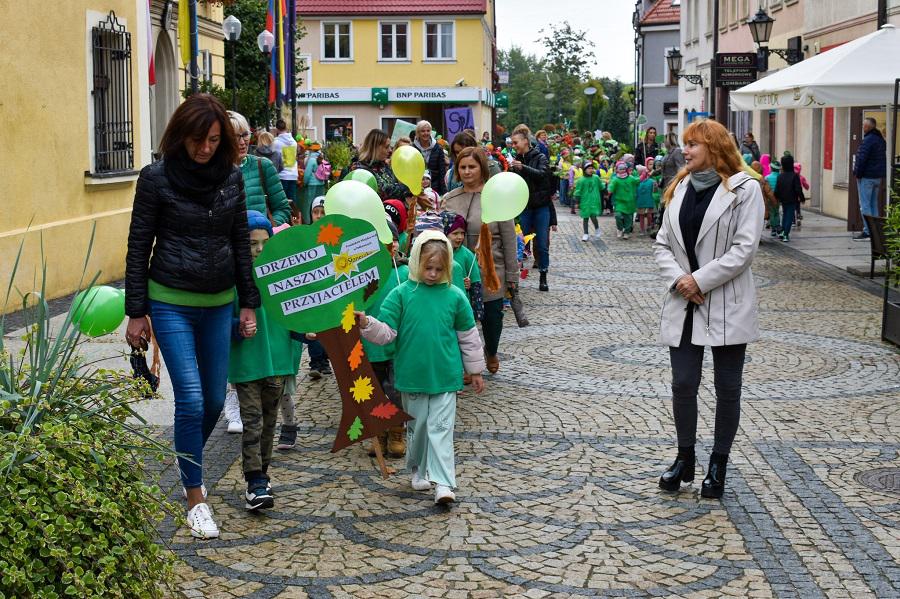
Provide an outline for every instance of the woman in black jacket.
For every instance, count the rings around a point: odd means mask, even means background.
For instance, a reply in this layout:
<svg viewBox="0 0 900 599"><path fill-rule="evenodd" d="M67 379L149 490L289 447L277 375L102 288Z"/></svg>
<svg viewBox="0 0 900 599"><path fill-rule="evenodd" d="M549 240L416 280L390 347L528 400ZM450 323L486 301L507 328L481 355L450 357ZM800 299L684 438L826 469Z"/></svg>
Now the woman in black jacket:
<svg viewBox="0 0 900 599"><path fill-rule="evenodd" d="M799 203L805 201L805 198L799 176L795 173L793 156L784 156L781 161L782 170L777 179L774 194L783 209L781 241L790 242L790 233Z"/></svg>
<svg viewBox="0 0 900 599"><path fill-rule="evenodd" d="M535 236L536 250L540 275L539 291L548 291L547 273L549 266L549 234L551 223L551 199L552 191L548 159L530 142L531 132L526 126L522 125L516 127L511 137L516 154L510 165L510 170L522 176L528 185L529 197L526 208L519 217L523 234L527 235L533 232Z"/></svg>
<svg viewBox="0 0 900 599"><path fill-rule="evenodd" d="M252 278L248 226L243 181L240 169L236 167L237 141L225 108L213 95L195 94L178 107L168 124L159 148L163 159L142 169L138 179L130 227L126 263L126 312L129 317L125 340L133 347L145 347L150 337L149 314L172 383L175 397L174 448L191 459L177 459L189 508L188 521L193 537L216 538L219 533L206 502L202 478L202 449L219 417L224 402L235 294L240 307L239 333L248 338L256 333L255 309L261 302Z"/></svg>

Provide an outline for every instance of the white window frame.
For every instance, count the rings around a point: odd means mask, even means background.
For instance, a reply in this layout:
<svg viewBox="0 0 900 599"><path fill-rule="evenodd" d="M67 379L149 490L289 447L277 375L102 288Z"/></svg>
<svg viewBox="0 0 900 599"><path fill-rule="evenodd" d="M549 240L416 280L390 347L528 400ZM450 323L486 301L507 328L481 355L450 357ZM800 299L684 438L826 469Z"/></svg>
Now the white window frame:
<svg viewBox="0 0 900 599"><path fill-rule="evenodd" d="M423 24L423 44L422 48L423 62L429 63L440 62L456 62L456 34L457 30L455 20L426 20ZM448 24L452 26L451 51L451 57L445 57L433 58L427 56L427 51L428 25L446 25Z"/></svg>
<svg viewBox="0 0 900 599"><path fill-rule="evenodd" d="M349 63L354 61L354 40L353 21L345 20L336 20L332 21L322 21L320 24L320 61L331 63ZM342 57L326 58L325 51L326 26L347 25L349 28L349 47L350 57ZM336 37L335 44L336 53L339 51L340 45Z"/></svg>
<svg viewBox="0 0 900 599"><path fill-rule="evenodd" d="M377 35L378 39L378 62L388 62L411 63L412 45L411 25L410 21L398 20L384 20L378 22L378 31ZM384 56L382 45L382 26L389 25L395 27L392 31L393 41L393 52L395 56L391 57ZM396 57L396 40L398 36L396 32L396 25L406 25L406 57Z"/></svg>
<svg viewBox="0 0 900 599"><path fill-rule="evenodd" d="M200 52L200 74L203 82L211 82L213 77L213 60L212 51L208 49L202 49Z"/></svg>
<svg viewBox="0 0 900 599"><path fill-rule="evenodd" d="M356 128L356 116L347 114L322 114L322 128L323 134L322 138L324 143L327 133L326 119L347 119L352 121L352 131L353 139L349 140L353 144L355 144ZM345 141L346 137L344 137Z"/></svg>

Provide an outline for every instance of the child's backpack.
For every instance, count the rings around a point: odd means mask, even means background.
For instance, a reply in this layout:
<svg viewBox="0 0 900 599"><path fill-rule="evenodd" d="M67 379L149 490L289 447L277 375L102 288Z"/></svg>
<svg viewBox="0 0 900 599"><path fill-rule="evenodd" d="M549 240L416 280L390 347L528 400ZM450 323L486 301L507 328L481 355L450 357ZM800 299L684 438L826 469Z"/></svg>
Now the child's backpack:
<svg viewBox="0 0 900 599"><path fill-rule="evenodd" d="M332 168L330 164L327 160L323 160L323 162L316 168L315 175L316 179L322 182L326 182L331 176Z"/></svg>

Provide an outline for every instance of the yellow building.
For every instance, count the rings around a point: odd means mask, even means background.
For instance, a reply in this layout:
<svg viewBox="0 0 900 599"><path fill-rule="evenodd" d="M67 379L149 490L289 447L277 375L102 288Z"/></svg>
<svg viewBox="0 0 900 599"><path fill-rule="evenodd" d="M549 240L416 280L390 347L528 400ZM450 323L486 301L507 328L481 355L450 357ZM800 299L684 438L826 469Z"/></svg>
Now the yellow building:
<svg viewBox="0 0 900 599"><path fill-rule="evenodd" d="M494 100L495 38L493 0L375 0L297 0L298 17L308 32L298 45L309 69L299 75L303 80L298 86L298 128L310 138L329 140L337 135L359 144L370 129L379 128L391 133L397 119L413 123L420 119L430 120L436 132L444 132L444 108L471 107L475 130L491 131Z"/></svg>
<svg viewBox="0 0 900 599"><path fill-rule="evenodd" d="M75 291L80 281L92 227L96 223L96 237L88 268L88 278L100 270L100 282L119 280L124 274L124 258L135 184L139 170L152 161L152 149L172 112L177 107L185 80L177 52L177 1L152 0L149 13L147 0L69 0L50 5L16 0L0 0L0 9L5 21L0 86L5 96L0 106L0 122L7 140L0 148L4 177L4 208L0 222L0 280L5 288L20 244L25 242L16 283L21 292L31 290L43 259L47 265L47 294L54 298ZM198 10L202 76L223 83L222 7L200 3ZM149 87L149 51L151 35L156 51L157 86Z"/></svg>

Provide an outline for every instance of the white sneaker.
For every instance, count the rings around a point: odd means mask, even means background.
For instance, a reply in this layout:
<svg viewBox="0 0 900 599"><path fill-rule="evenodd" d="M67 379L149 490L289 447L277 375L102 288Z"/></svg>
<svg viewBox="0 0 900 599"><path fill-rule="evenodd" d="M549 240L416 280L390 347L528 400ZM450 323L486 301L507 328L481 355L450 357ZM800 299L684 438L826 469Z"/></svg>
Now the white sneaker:
<svg viewBox="0 0 900 599"><path fill-rule="evenodd" d="M589 240L589 236L586 232L585 234L583 234L581 239L583 242L587 242Z"/></svg>
<svg viewBox="0 0 900 599"><path fill-rule="evenodd" d="M431 489L431 485L430 481L420 478L417 469L414 469L412 473L411 483L411 487L417 491L423 491Z"/></svg>
<svg viewBox="0 0 900 599"><path fill-rule="evenodd" d="M240 414L240 409L236 390L230 387L227 390L223 409L226 420L228 424L227 429L227 433L235 433L239 434L243 432L243 426Z"/></svg>
<svg viewBox="0 0 900 599"><path fill-rule="evenodd" d="M598 228L595 232L595 237L598 239L602 238L601 237L601 230L599 229Z"/></svg>
<svg viewBox="0 0 900 599"><path fill-rule="evenodd" d="M202 496L204 500L207 499L208 495L207 489L205 486L205 484L201 484L201 488ZM183 498L187 500L187 491L185 487L182 487L183 494Z"/></svg>
<svg viewBox="0 0 900 599"><path fill-rule="evenodd" d="M435 495L434 504L446 504L451 503L455 501L455 495L452 490L448 486L442 485L437 485L435 491Z"/></svg>
<svg viewBox="0 0 900 599"><path fill-rule="evenodd" d="M617 238L622 238L623 236L623 231L621 230L617 230Z"/></svg>
<svg viewBox="0 0 900 599"><path fill-rule="evenodd" d="M630 237L630 235L626 233L622 235L622 237L624 240L628 240Z"/></svg>
<svg viewBox="0 0 900 599"><path fill-rule="evenodd" d="M187 517L192 536L196 538L207 539L217 538L219 535L219 530L213 519L209 506L205 503L199 503L190 510Z"/></svg>

